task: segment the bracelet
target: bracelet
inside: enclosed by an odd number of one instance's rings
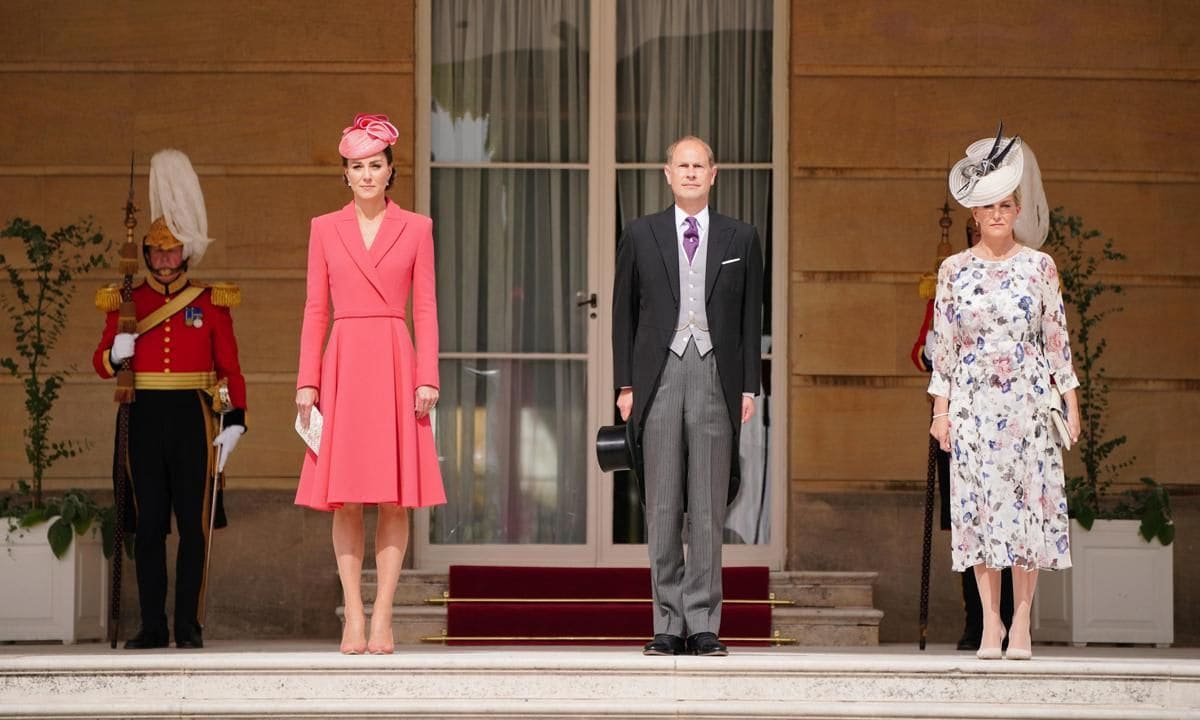
[[[951,414],[949,412],[945,412],[945,413],[934,414],[931,419],[936,419],[940,417],[947,417]]]

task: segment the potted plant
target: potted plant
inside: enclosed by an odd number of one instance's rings
[[[1136,458],[1118,459],[1113,454],[1126,443],[1125,435],[1111,435],[1108,426],[1109,388],[1101,362],[1108,345],[1099,328],[1105,318],[1123,308],[1100,301],[1123,293],[1121,286],[1098,277],[1102,265],[1127,259],[1099,230],[1085,228],[1081,217],[1065,215],[1060,207],[1051,212],[1050,230],[1045,249],[1056,257],[1065,305],[1074,311],[1072,348],[1079,385],[1077,392],[1082,430],[1077,447],[1083,474],[1066,477],[1067,502],[1073,519],[1071,533],[1073,569],[1062,573],[1045,573],[1039,584],[1037,639],[1058,640],[1080,644],[1090,642],[1143,642],[1164,645],[1173,642],[1173,525],[1168,490],[1150,477],[1142,477],[1137,486],[1114,494],[1113,483],[1134,464]]]
[[[17,265],[0,253],[0,267],[5,273],[8,285],[0,287],[0,305],[8,316],[15,341],[15,355],[0,357],[0,366],[19,381],[25,395],[26,425],[23,434],[29,477],[19,478],[14,489],[0,498],[0,531],[5,537],[4,553],[0,553],[0,574],[6,578],[0,595],[0,640],[61,639],[65,642],[102,637],[106,570],[101,553],[111,546],[114,524],[112,507],[102,507],[81,490],[73,489],[57,496],[43,493],[45,473],[59,460],[74,456],[91,443],[51,439],[52,412],[69,369],[50,369],[49,358],[65,327],[77,277],[106,264],[105,254],[110,244],[86,221],[49,232],[18,217],[0,231],[0,237],[21,240],[26,262]]]

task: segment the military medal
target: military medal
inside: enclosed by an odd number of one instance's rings
[[[201,328],[203,325],[203,313],[202,308],[196,307],[185,307],[184,319],[185,325],[196,328]]]

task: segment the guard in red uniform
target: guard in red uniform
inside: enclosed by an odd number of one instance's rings
[[[169,640],[166,612],[167,578],[165,541],[173,513],[179,538],[175,578],[174,629],[177,648],[202,648],[199,606],[204,584],[206,540],[217,495],[214,468],[219,474],[245,428],[246,386],[239,364],[230,309],[241,301],[237,286],[194,282],[187,277],[188,266],[198,261],[209,243],[206,214],[198,179],[185,154],[165,149],[152,157],[150,179],[152,226],[143,240],[143,255],[150,272],[134,286],[133,295],[137,319],[137,333],[118,333],[119,287],[101,288],[95,305],[107,313],[105,327],[92,362],[100,377],[113,378],[121,364],[128,361],[134,373],[135,399],[131,407],[128,458],[136,520],[134,550],[142,628],[124,647],[134,649],[167,647]]]

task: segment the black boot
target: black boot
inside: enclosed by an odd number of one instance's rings
[[[168,647],[169,643],[168,633],[166,627],[158,628],[149,628],[143,627],[135,636],[127,641],[124,646],[125,649],[151,649]]]
[[[175,633],[176,639],[176,648],[181,649],[199,649],[204,647],[201,629],[197,623],[189,622],[190,623],[177,624]]]

